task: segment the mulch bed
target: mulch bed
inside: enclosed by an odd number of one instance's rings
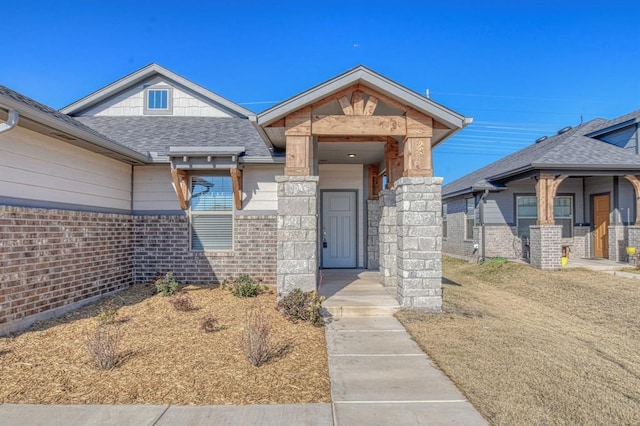
[[[0,338],[0,403],[74,404],[249,404],[330,402],[330,390],[324,329],[304,323],[293,324],[275,309],[275,294],[265,293],[253,298],[238,298],[216,286],[187,286],[182,289],[193,299],[195,310],[184,312],[176,311],[165,296],[155,295],[155,287],[151,285],[136,285],[111,297],[55,319],[38,323],[25,332]],[[87,351],[85,341],[87,334],[97,327],[99,310],[109,302],[119,310],[113,327],[121,328],[123,335],[120,350],[121,358],[118,366],[110,370],[99,370],[93,365]],[[273,348],[277,355],[261,367],[255,367],[246,360],[241,343],[246,310],[253,307],[263,307],[271,321]],[[217,332],[204,332],[199,323],[204,316],[214,316]]]

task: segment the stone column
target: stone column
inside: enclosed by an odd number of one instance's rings
[[[625,226],[620,224],[612,225],[608,227],[609,248],[608,246],[609,251],[608,255],[609,259],[617,262],[626,261],[626,251],[627,241],[625,237]]]
[[[440,312],[442,307],[442,258],[441,254],[442,240],[441,193],[442,178],[436,177],[403,177],[396,182],[397,228],[397,297],[401,307]]]
[[[379,256],[380,252],[379,243],[379,229],[381,214],[381,208],[378,200],[368,200],[367,203],[368,234],[367,239],[367,263],[369,271],[379,269]]]
[[[396,218],[396,194],[394,190],[385,189],[380,192],[379,198],[380,214],[379,231],[378,235],[379,239],[379,259],[380,273],[382,280],[383,286],[395,286],[397,281],[396,262],[397,243]]]
[[[552,270],[561,268],[561,257],[562,225],[532,225],[530,228],[530,263],[533,267],[544,270]]]
[[[318,176],[275,176],[278,187],[277,247],[277,275],[276,279],[278,296],[284,295],[296,288],[306,292],[316,290],[318,279],[318,248],[317,244],[318,232],[317,208]]]
[[[637,248],[636,249],[636,254],[640,254],[640,226],[636,225],[631,225],[627,227],[628,231],[628,246]]]

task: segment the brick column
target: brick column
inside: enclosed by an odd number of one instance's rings
[[[435,177],[403,177],[396,182],[397,232],[397,298],[402,307],[439,312],[442,306],[442,268],[441,251],[442,243],[441,190],[442,178]]]
[[[397,282],[396,261],[397,244],[396,217],[396,194],[394,190],[385,189],[380,192],[379,201],[380,211],[379,234],[378,232],[379,242],[379,259],[380,273],[382,280],[383,286],[395,286]]]
[[[626,249],[627,241],[625,235],[625,226],[620,224],[618,224],[609,226],[608,230],[609,244],[609,259],[617,262],[626,261]]]
[[[631,225],[627,227],[628,233],[628,246],[637,248],[636,249],[636,254],[640,254],[640,226],[635,225]]]
[[[561,244],[562,226],[558,225],[534,225],[530,227],[530,263],[533,267],[544,270],[552,270],[561,268]]]
[[[277,249],[277,275],[276,279],[278,295],[281,296],[296,288],[306,291],[313,291],[317,289],[318,276],[317,215],[318,176],[275,176],[278,187]]]
[[[367,261],[368,269],[373,270],[379,269],[379,256],[380,252],[379,243],[379,229],[381,214],[381,209],[378,200],[367,200],[367,219],[368,223],[367,244]]]

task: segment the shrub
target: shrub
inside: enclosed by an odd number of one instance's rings
[[[98,322],[103,325],[111,324],[115,322],[118,314],[118,308],[114,306],[114,302],[112,298],[106,303],[102,306],[97,316]]]
[[[248,275],[245,274],[233,279],[225,278],[222,284],[222,288],[227,288],[235,297],[256,297],[266,289]]]
[[[168,272],[166,275],[158,277],[155,282],[156,288],[158,293],[162,294],[164,296],[170,296],[175,294],[178,288],[179,284],[175,279],[172,272]]]
[[[169,301],[172,305],[177,311],[190,311],[195,309],[193,302],[189,295],[185,293],[180,293],[169,297]]]
[[[303,292],[299,289],[295,289],[280,299],[277,305],[277,309],[293,322],[304,321],[316,326],[321,326],[325,323],[321,314],[322,304],[324,297],[317,295],[316,291],[307,292]]]
[[[247,358],[252,365],[259,367],[270,359],[273,354],[271,346],[271,323],[266,313],[263,308],[252,307],[246,311],[245,318],[245,325],[242,340],[242,348]]]
[[[100,369],[111,369],[117,366],[120,360],[119,348],[123,335],[123,331],[119,326],[98,324],[93,330],[87,332],[85,338],[85,345],[91,359],[95,366]]]
[[[201,330],[205,332],[210,333],[221,330],[223,328],[217,325],[217,319],[210,315],[207,315],[200,320],[200,326]]]

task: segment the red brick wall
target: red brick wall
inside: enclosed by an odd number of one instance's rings
[[[11,324],[29,317],[123,288],[131,284],[133,280],[133,227],[130,215],[108,214],[0,206],[0,331],[11,331]]]
[[[247,274],[261,280],[265,284],[275,284],[277,244],[277,220],[275,215],[236,215],[234,219],[234,250],[229,252],[194,252],[189,250],[189,225],[187,216],[135,216],[135,254],[134,258],[136,283],[146,282],[154,278],[159,273],[174,272],[174,276],[181,282],[207,284],[223,282],[224,278]]]

